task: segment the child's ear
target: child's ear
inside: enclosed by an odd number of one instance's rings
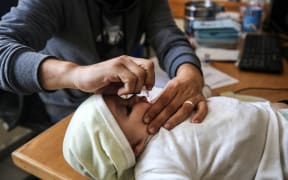
[[[139,141],[136,145],[133,146],[133,151],[136,157],[138,157],[143,151],[145,147],[145,140],[143,140]]]

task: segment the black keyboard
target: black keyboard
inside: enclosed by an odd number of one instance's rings
[[[283,70],[283,65],[282,58],[280,52],[280,46],[278,42],[278,38],[276,36],[264,34],[258,35],[260,34],[248,34],[245,39],[245,40],[242,53],[239,64],[239,68],[242,70],[254,71],[270,73],[281,73]]]

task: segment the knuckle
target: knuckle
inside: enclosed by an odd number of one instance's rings
[[[140,68],[139,68],[137,72],[137,73],[141,80],[142,79],[144,79],[142,78],[146,76],[146,71],[144,69]]]
[[[162,108],[167,108],[169,107],[165,107],[169,102],[169,101],[168,97],[163,97],[157,101],[157,107],[159,107],[157,110],[157,112],[160,112],[161,108],[160,110],[160,106]]]
[[[132,59],[128,58],[130,57],[126,55],[122,55],[117,58],[115,58],[115,61],[119,64],[125,64]]]
[[[181,107],[182,113],[186,115],[191,113],[191,111],[192,107],[191,109],[192,106],[188,104],[183,104],[182,109]]]
[[[159,118],[155,119],[150,123],[150,127],[154,127],[159,128],[163,125],[164,121],[162,120],[164,119]]]
[[[124,80],[124,83],[128,83],[126,84],[129,85],[134,86],[137,81],[137,78],[134,76],[130,76],[129,78],[128,76],[126,80]]]
[[[202,109],[204,110],[202,111],[207,111],[208,109],[208,105],[206,101],[204,100],[202,101],[201,101],[197,104],[199,104],[199,109],[203,110]]]
[[[125,55],[122,55],[118,58],[124,60],[125,59],[129,59],[129,56]]]
[[[165,116],[163,114],[159,116],[157,125],[160,126],[161,126],[167,121],[167,117],[166,119]]]
[[[175,112],[175,109],[171,108],[167,108],[165,109],[159,114],[157,118],[160,120],[158,121],[162,123],[160,124],[162,124],[169,120],[170,116]]]
[[[163,114],[166,114],[164,115],[168,116],[173,113],[175,112],[176,108],[175,106],[171,105],[168,106],[164,109]]]
[[[120,60],[122,59],[115,59],[111,66],[112,66],[112,68],[118,67],[117,68],[122,65],[123,61]]]
[[[153,70],[154,68],[154,62],[152,61],[147,61],[147,65],[148,69],[149,69]]]
[[[153,119],[154,119],[160,110],[161,109],[155,109],[157,108],[153,109],[152,108],[148,111],[150,112],[148,113],[150,118]],[[157,119],[156,118],[156,120],[157,120]],[[152,122],[153,122],[153,121],[152,120]]]
[[[174,80],[175,81],[170,81],[169,84],[170,88],[177,89],[175,88],[179,87],[180,83],[178,81]]]
[[[203,93],[199,93],[195,96],[196,102],[197,100],[200,104],[201,102],[205,103],[206,99],[205,98],[202,94]]]

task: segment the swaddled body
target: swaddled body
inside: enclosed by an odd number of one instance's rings
[[[250,179],[283,179],[288,178],[287,170],[288,160],[288,122],[284,117],[273,111],[268,103],[244,103],[234,99],[219,97],[214,97],[209,99],[209,112],[203,123],[199,124],[193,124],[188,121],[184,122],[176,127],[172,131],[168,131],[163,128],[153,137],[138,161],[135,170],[135,175],[136,179],[174,179],[185,179],[189,180],[206,179],[220,180],[229,179],[241,179],[245,180]]]

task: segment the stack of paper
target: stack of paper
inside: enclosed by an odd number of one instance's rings
[[[239,23],[234,21],[230,19],[219,19],[217,20],[195,21],[193,25],[195,32],[195,38],[198,44],[203,46],[216,47],[235,48],[237,44],[241,30],[241,27]]]
[[[217,61],[229,61],[234,62],[238,61],[239,57],[239,50],[237,49],[232,49],[214,48],[201,47],[196,49],[196,54],[202,62]],[[209,59],[207,59],[207,54],[209,57]]]

